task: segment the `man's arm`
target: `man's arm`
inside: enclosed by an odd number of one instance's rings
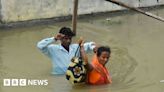
[[[96,48],[96,43],[94,42],[87,42],[85,43],[84,44],[84,49],[86,53],[87,51],[87,53],[92,51],[95,52]]]
[[[56,41],[54,37],[50,37],[52,38],[47,38],[42,40],[37,43],[37,47],[45,54],[49,56],[49,49],[48,45],[55,41]]]
[[[58,33],[56,36],[49,38],[44,39],[38,42],[37,46],[42,52],[48,56],[50,56],[49,51],[51,46],[48,44],[50,44],[55,41],[60,40],[61,40],[61,38],[65,35]]]

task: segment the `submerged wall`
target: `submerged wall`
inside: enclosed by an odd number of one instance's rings
[[[56,17],[67,16],[72,14],[73,8],[73,0],[0,0],[0,20],[4,22],[3,23],[15,22],[19,21],[23,21],[37,19],[51,18]],[[123,8],[114,4],[107,2],[103,0],[79,0],[79,7],[78,14],[88,14],[98,12],[102,12],[118,10],[123,9],[125,8]],[[139,7],[145,7],[149,6],[160,5],[164,4],[164,0],[118,0],[132,6]]]

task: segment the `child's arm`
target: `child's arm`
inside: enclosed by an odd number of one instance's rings
[[[88,62],[88,58],[86,52],[85,54],[84,45],[84,41],[81,41],[80,46],[80,53],[82,58],[85,63],[88,70],[89,71],[93,69],[92,65]]]
[[[86,54],[84,49],[83,42],[80,44],[80,53],[82,58],[86,65],[87,63],[88,65],[88,58]]]

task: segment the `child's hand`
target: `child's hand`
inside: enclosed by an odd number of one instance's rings
[[[83,37],[80,37],[79,41],[78,42],[81,48],[82,46],[83,48],[84,42]]]
[[[96,46],[93,50],[94,53],[97,53],[97,49],[100,47],[97,45]]]

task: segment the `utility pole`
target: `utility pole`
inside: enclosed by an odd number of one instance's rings
[[[74,0],[73,15],[72,18],[72,29],[76,36],[76,32],[77,22],[77,18],[78,6],[78,0]]]

